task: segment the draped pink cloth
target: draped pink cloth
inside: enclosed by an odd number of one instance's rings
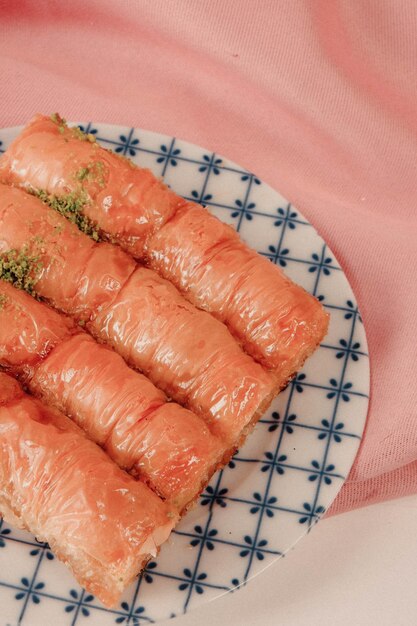
[[[251,170],[290,199],[313,223],[338,256],[357,295],[368,336],[372,374],[371,402],[365,437],[348,481],[330,511],[336,513],[381,500],[417,492],[417,382],[413,371],[417,360],[416,324],[417,308],[417,3],[413,0],[190,0],[73,0],[69,2],[38,0],[0,1],[0,127],[23,123],[34,113],[58,110],[69,119],[86,119],[143,127],[178,136],[220,152]]]

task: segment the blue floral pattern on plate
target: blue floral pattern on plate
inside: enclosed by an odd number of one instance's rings
[[[107,610],[90,594],[79,588],[66,568],[55,559],[46,544],[39,543],[30,535],[0,522],[0,626],[42,626],[53,623],[57,626],[79,626],[142,625],[178,615],[241,586],[287,552],[320,518],[333,501],[353,463],[364,427],[368,407],[369,367],[366,337],[355,299],[346,277],[328,247],[296,207],[249,172],[218,155],[178,139],[146,131],[89,122],[81,125],[84,130],[94,135],[103,145],[131,158],[140,165],[151,169],[178,193],[191,200],[200,202],[221,219],[237,228],[244,240],[272,262],[282,267],[289,276],[319,298],[332,316],[329,332],[320,348],[262,418],[251,436],[225,469],[216,475],[201,496],[199,503],[180,524],[156,560],[149,563],[145,573],[127,592],[115,609]],[[0,131],[0,153],[4,150],[20,130],[13,128]]]

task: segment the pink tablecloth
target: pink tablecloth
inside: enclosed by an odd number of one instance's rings
[[[71,0],[19,0],[0,3],[0,126],[24,123],[34,112],[58,110],[71,120],[87,118],[142,127],[176,135],[221,152],[255,172],[297,205],[327,240],[344,267],[356,293],[367,329],[372,367],[372,395],[366,434],[353,469],[331,512],[338,512],[376,501],[417,492],[417,385],[414,369],[417,358],[416,326],[417,288],[417,3],[413,0],[155,0]]]

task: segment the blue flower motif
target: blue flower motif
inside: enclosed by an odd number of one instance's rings
[[[142,575],[144,580],[149,584],[153,583],[153,578],[152,574],[153,570],[157,567],[157,562],[153,561],[152,561],[147,564],[147,565]]]
[[[287,248],[285,248],[279,252],[278,251],[276,247],[272,245],[269,246],[269,251],[274,254],[275,257],[281,267],[286,267],[287,263],[287,262],[285,258],[289,253],[291,251]]]
[[[273,432],[278,429],[280,419],[280,415],[278,412],[274,411],[271,415],[272,419],[276,422],[270,425],[268,429],[269,432]]]
[[[216,175],[220,174],[219,166],[221,166],[222,162],[221,158],[214,159],[212,163],[211,162],[213,157],[211,157],[207,155],[203,155],[203,161],[206,161],[199,168],[199,172],[205,172],[210,166],[210,162],[211,164],[211,168],[212,172]]]
[[[74,611],[77,606],[80,606],[80,611],[83,616],[87,618],[90,614],[90,610],[84,605],[90,603],[94,600],[94,596],[90,594],[84,594],[83,596],[84,592],[80,592],[80,593],[73,589],[71,589],[69,593],[70,597],[75,601],[67,604],[64,609],[66,613],[70,613]]]
[[[288,434],[292,434],[294,431],[294,429],[292,425],[287,423],[285,427],[285,430]],[[291,414],[286,418],[286,422],[294,422],[297,418],[296,414]]]
[[[245,181],[249,180],[250,177],[252,177],[252,182],[257,185],[261,185],[261,181],[253,174],[243,174],[241,177],[241,181]]]
[[[244,542],[249,547],[242,549],[239,555],[243,558],[247,556],[253,551],[258,560],[262,561],[264,558],[263,550],[268,543],[268,540],[263,539],[254,544],[254,540],[251,536],[247,535],[244,538]]]
[[[195,589],[198,594],[203,594],[204,590],[203,586],[197,582],[202,582],[207,579],[207,574],[203,573],[199,574],[193,581],[193,576],[191,571],[186,567],[183,571],[185,578],[190,580],[188,582],[184,582],[179,585],[178,589],[183,591],[189,588],[190,584],[195,584]]]
[[[232,218],[236,218],[241,213],[243,213],[245,217],[249,222],[253,219],[253,215],[250,211],[254,209],[256,207],[255,203],[252,202],[244,206],[243,202],[239,199],[238,198],[235,202],[235,203],[238,209],[232,212],[231,215]]]
[[[351,382],[348,382],[344,384],[340,390],[340,395],[342,399],[346,402],[350,402],[350,396],[349,398],[348,392],[352,387],[353,386]],[[330,382],[330,385],[336,389],[335,391],[331,391],[327,394],[326,398],[330,399],[334,398],[337,394],[339,390],[338,388],[338,384],[336,380],[332,378],[329,382]]]
[[[278,412],[274,411],[271,416],[274,421],[269,427],[268,430],[270,432],[274,432],[279,427],[280,419],[280,415]],[[287,422],[294,422],[297,417],[295,414],[290,414],[285,420],[285,430],[288,434],[292,434],[294,431],[293,426]]]
[[[4,548],[6,544],[4,537],[6,537],[11,534],[11,529],[7,528],[3,528],[0,532],[0,548]]]
[[[287,455],[280,455],[275,461],[273,452],[265,452],[264,455],[267,460],[263,466],[261,467],[261,471],[264,472],[268,471],[269,468],[275,466],[275,470],[278,474],[282,475],[285,473],[285,469],[281,464],[287,460]]]
[[[361,345],[359,342],[354,342],[349,349],[348,342],[344,339],[339,339],[339,343],[341,347],[339,352],[336,353],[336,358],[340,359],[348,352],[352,360],[356,362],[359,360],[359,356],[357,352],[360,349]]]
[[[313,253],[311,256],[312,258],[314,263],[311,264],[308,271],[311,273],[315,273],[320,265],[323,269],[322,270],[324,274],[324,275],[328,276],[331,272],[329,267],[328,267],[332,262],[332,261],[331,257],[326,257],[321,263],[319,255],[317,253]]]
[[[334,464],[330,464],[326,466],[322,471],[319,463],[317,460],[312,460],[311,464],[314,470],[318,470],[308,476],[308,480],[312,482],[316,481],[321,473],[324,475],[323,479],[326,485],[332,484],[332,478],[326,474],[333,472],[335,468]]]
[[[211,551],[214,550],[215,546],[212,540],[218,535],[218,531],[215,529],[210,530],[204,538],[204,532],[201,526],[198,525],[194,527],[194,531],[200,536],[191,540],[190,543],[191,546],[195,547],[200,544],[201,544]]]
[[[325,512],[325,508],[322,506],[317,506],[314,511],[312,507],[309,503],[305,502],[303,505],[303,508],[306,513],[306,514],[299,518],[299,523],[302,524],[306,523],[308,520],[319,515],[320,515]]]
[[[211,485],[208,485],[205,491],[202,495],[201,505],[205,506],[213,502],[217,504],[223,508],[227,506],[227,504],[225,501],[226,494],[228,493],[228,488],[223,488],[216,492]]]
[[[263,507],[268,518],[274,517],[274,511],[271,507],[277,503],[277,497],[272,496],[264,503]],[[259,492],[255,492],[253,495],[255,502],[254,506],[250,509],[250,514],[257,514],[262,506],[262,497]]]
[[[303,389],[302,382],[306,379],[306,375],[303,373],[301,373],[297,375],[293,381],[293,385],[295,389],[298,393],[303,393]]]
[[[181,152],[181,150],[177,148],[170,153],[169,150],[166,145],[161,145],[160,147],[161,151],[163,154],[157,158],[157,163],[162,163],[166,161],[168,161],[173,167],[177,166],[177,159],[175,159]]]
[[[335,466],[334,464],[330,464],[325,467],[325,473],[334,472],[335,468]],[[325,474],[324,479],[325,484],[329,485],[332,484],[332,479],[330,476],[326,475]]]
[[[347,307],[351,310],[346,312],[344,318],[348,320],[351,319],[356,312],[356,306],[351,300],[347,300],[346,303]],[[363,323],[361,316],[357,313],[357,320],[358,318],[361,323]]]
[[[89,127],[91,126],[89,125],[85,126],[81,125],[78,125],[78,127],[82,132],[87,133],[92,135],[96,135],[98,131],[97,129]]]
[[[320,470],[320,466],[318,462],[319,461],[313,460],[311,463],[311,464],[315,470]],[[312,482],[317,480],[318,476],[318,473],[314,473],[314,474],[309,475],[308,480]]]
[[[200,197],[200,195],[197,190],[192,190],[191,192],[191,196],[195,199],[199,201],[200,203],[204,204],[208,202],[213,198],[212,194],[206,194]]]
[[[39,596],[36,592],[42,590],[46,585],[42,582],[38,583],[32,587],[28,579],[25,577],[21,579],[21,583],[24,589],[18,592],[15,596],[15,600],[21,600],[28,595],[34,604],[39,604],[41,600]]]
[[[54,556],[50,549],[49,545],[47,543],[43,543],[37,542],[39,545],[39,547],[35,548],[30,551],[30,556],[37,556],[42,551],[44,551],[45,557],[49,560],[54,560]]]
[[[338,423],[331,429],[330,422],[326,419],[322,419],[321,422],[323,426],[327,429],[326,432],[322,432],[318,434],[318,439],[323,440],[329,436],[333,438],[336,443],[339,443],[343,440],[339,433],[345,426],[343,422]]]
[[[232,211],[231,217],[233,218],[237,217],[240,213],[243,207],[243,204],[241,200],[237,199],[236,201],[235,199],[235,203],[239,209],[233,212]]]
[[[126,615],[117,617],[115,621],[116,624],[121,624],[123,623],[136,625],[140,623],[140,619],[144,617],[145,607],[139,606],[135,610],[133,606],[129,606],[127,602],[123,601],[120,606],[123,611],[126,612]]]
[[[290,211],[290,208],[284,209],[281,207],[277,209],[278,219],[274,222],[274,226],[279,226],[285,222],[288,224],[289,229],[295,230],[296,226],[296,220],[298,216],[297,211]]]
[[[131,156],[135,156],[137,151],[137,147],[139,143],[139,139],[135,138],[136,139],[130,139],[124,135],[120,135],[119,138],[120,142],[124,145],[117,146],[114,152],[119,153],[129,154]]]

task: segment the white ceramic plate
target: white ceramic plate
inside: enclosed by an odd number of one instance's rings
[[[83,127],[95,135],[103,145],[131,158],[140,165],[150,168],[178,193],[203,203],[222,220],[236,227],[245,241],[282,268],[293,279],[319,298],[331,315],[330,330],[323,344],[297,377],[273,404],[244,446],[225,470],[215,476],[196,507],[181,523],[155,562],[150,563],[144,576],[128,590],[118,607],[108,611],[91,595],[85,593],[45,546],[36,542],[32,536],[2,524],[0,530],[0,626],[49,626],[108,626],[112,624],[141,625],[180,614],[244,584],[289,550],[318,520],[333,501],[353,463],[364,427],[368,407],[369,369],[366,337],[351,287],[329,248],[298,210],[279,194],[250,173],[220,156],[180,140],[138,129],[90,123]],[[0,149],[4,150],[20,130],[16,128],[0,130]]]

